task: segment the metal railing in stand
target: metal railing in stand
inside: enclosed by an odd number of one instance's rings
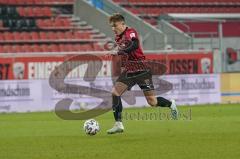
[[[192,18],[188,17],[184,18],[185,17],[179,18],[175,18],[169,15],[166,15],[166,18],[169,22],[169,24],[171,20],[176,20],[180,21],[185,20],[191,20],[193,22],[218,22],[218,29],[217,27],[218,33],[219,45],[218,45],[220,53],[221,59],[220,57],[221,61],[221,68],[220,72],[225,72],[226,70],[226,57],[223,50],[223,36],[222,23],[226,22],[226,20],[218,19],[199,18]],[[208,32],[204,33],[201,33],[206,35],[207,34],[212,36],[212,33],[211,32],[207,33]],[[195,33],[191,33],[189,30],[188,33],[190,35],[196,35]],[[193,41],[192,43],[192,49],[193,49],[195,44],[194,43]],[[181,22],[182,24],[184,23],[182,22]],[[195,37],[191,38],[194,39],[194,38]]]

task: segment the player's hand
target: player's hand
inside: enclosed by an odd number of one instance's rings
[[[119,50],[117,53],[117,55],[127,55],[127,53],[122,50]]]

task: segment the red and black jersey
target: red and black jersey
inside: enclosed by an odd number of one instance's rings
[[[143,67],[142,64],[142,63],[145,59],[145,55],[144,55],[141,47],[140,44],[138,35],[135,29],[126,27],[126,28],[120,35],[116,35],[115,40],[116,43],[118,47],[118,53],[121,57],[122,65],[122,67],[125,67],[126,71],[130,72],[134,72],[142,70],[144,70],[140,68]]]

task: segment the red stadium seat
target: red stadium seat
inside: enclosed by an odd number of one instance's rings
[[[26,3],[31,4],[36,4],[40,1],[38,0],[26,0]]]
[[[21,52],[22,52],[22,49],[20,45],[13,45],[12,51],[16,53]]]
[[[48,39],[52,40],[56,40],[57,38],[57,34],[54,32],[48,32]]]
[[[35,16],[34,12],[35,8],[33,7],[26,7],[26,9],[24,10],[26,10],[25,14],[27,14],[24,16],[33,17]]]
[[[44,20],[42,19],[37,19],[36,22],[38,27],[44,27],[45,25]]]
[[[4,39],[8,41],[10,41],[14,40],[14,37],[12,33],[10,32],[4,32]]]
[[[65,51],[68,52],[72,51],[72,44],[65,44]]]
[[[34,10],[34,16],[39,17],[43,16],[43,14],[44,16],[43,11],[41,7],[35,7]]]
[[[83,37],[81,32],[74,32],[74,38],[78,39],[82,39],[82,37]]]
[[[12,50],[11,45],[4,45],[3,48],[3,52],[6,53],[12,53]]]
[[[66,48],[64,44],[60,44],[59,47],[59,48],[61,52],[65,52],[66,50]]]
[[[43,52],[50,52],[49,45],[47,44],[42,44],[41,47]]]
[[[42,31],[39,33],[39,35],[41,40],[46,40],[47,39],[47,35],[46,32]]]
[[[15,32],[13,33],[14,35],[14,39],[17,40],[21,40],[21,36],[20,32]]]
[[[45,19],[44,22],[44,27],[49,27],[53,26],[53,21],[50,19]]]
[[[49,47],[49,51],[52,52],[59,52],[59,46],[56,44],[51,44]]]
[[[65,18],[66,19],[62,19],[64,26],[69,27],[67,26],[71,26],[71,25],[69,20]]]
[[[91,50],[95,49],[89,44],[93,42],[86,40],[86,44],[77,44],[78,40],[82,42],[86,39],[91,39],[91,33],[85,33],[81,30],[91,31],[92,27],[90,26],[82,26],[77,29],[78,25],[72,24],[72,18],[68,16],[62,16],[62,14],[66,14],[63,9],[58,9],[58,4],[64,3],[72,3],[73,5],[74,0],[41,0],[43,1],[35,0],[0,0],[1,7],[5,6],[11,9],[6,10],[11,12],[14,6],[19,14],[12,18],[10,14],[8,19],[0,20],[0,29],[3,29],[0,33],[0,39],[1,43],[0,48],[0,52],[43,52],[76,51]],[[52,9],[52,8],[56,8],[59,10],[53,14]]]
[[[31,37],[30,33],[26,32],[22,32],[20,33],[21,35],[21,40],[25,40],[28,41],[29,40],[30,42],[31,38]]]
[[[31,35],[31,39],[34,40],[39,40],[40,36],[39,38],[39,33],[37,32],[32,32]]]
[[[42,49],[40,45],[38,44],[34,44],[33,47],[33,52],[42,52]]]
[[[21,46],[22,53],[23,52],[34,52],[32,46],[27,44],[25,44]]]
[[[44,16],[52,17],[50,16],[52,16],[51,9],[49,7],[46,7],[42,8],[42,9]]]
[[[56,18],[54,22],[54,26],[59,27],[61,27],[65,25],[61,19]]]
[[[93,43],[93,47],[95,51],[104,51],[103,47],[102,47],[97,43]]]
[[[0,32],[0,41],[4,41],[5,37],[4,39],[4,34]]]
[[[73,44],[71,48],[71,51],[79,51],[78,44]]]
[[[0,53],[3,53],[4,51],[3,47],[4,46],[0,45]]]
[[[66,37],[65,32],[57,32],[57,35],[59,39],[66,39]]]
[[[75,38],[72,32],[71,31],[67,31],[65,34],[67,39],[74,39]]]

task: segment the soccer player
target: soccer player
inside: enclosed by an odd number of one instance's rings
[[[126,26],[125,19],[120,13],[116,13],[109,17],[109,24],[111,25],[112,29],[115,34],[115,41],[118,48],[118,55],[121,56],[122,62],[122,70],[120,75],[116,81],[113,88],[112,93],[112,105],[113,113],[115,121],[114,127],[106,131],[110,134],[120,133],[124,131],[124,127],[122,121],[122,109],[123,109],[121,100],[121,96],[125,91],[129,90],[136,84],[138,84],[144,94],[149,105],[153,107],[159,106],[162,107],[169,107],[171,110],[172,118],[177,120],[178,116],[178,111],[174,100],[170,101],[162,97],[155,97],[154,86],[153,86],[151,70],[146,69],[144,62],[145,58],[139,41],[138,34],[135,29]]]

